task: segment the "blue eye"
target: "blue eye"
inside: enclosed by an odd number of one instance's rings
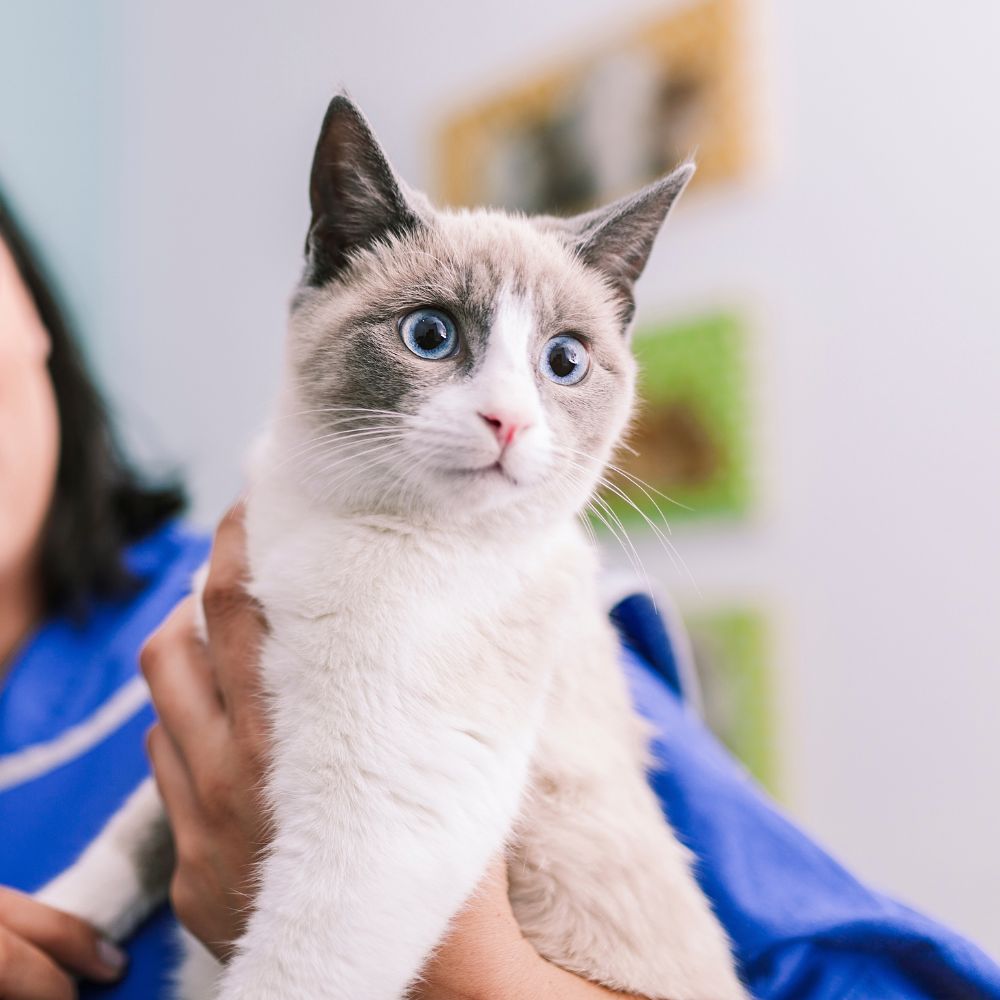
[[[453,321],[444,313],[435,309],[425,308],[413,312],[405,316],[400,323],[400,335],[407,348],[417,356],[430,360],[440,360],[452,355],[458,348],[458,336]]]
[[[589,368],[589,352],[583,343],[575,337],[568,335],[560,335],[551,339],[544,347],[540,362],[540,369],[543,375],[556,383],[564,385],[572,385],[582,381]]]

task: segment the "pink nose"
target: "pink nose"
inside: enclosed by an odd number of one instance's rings
[[[480,418],[491,428],[502,447],[506,447],[510,445],[518,434],[527,429],[530,425],[511,417],[494,414],[479,413]]]

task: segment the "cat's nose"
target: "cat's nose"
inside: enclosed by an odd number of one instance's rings
[[[492,412],[490,413],[478,413],[482,420],[490,427],[501,446],[505,448],[515,440],[516,436],[528,428],[530,424],[522,419],[512,416]]]

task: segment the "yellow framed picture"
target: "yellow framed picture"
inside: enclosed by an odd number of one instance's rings
[[[441,128],[438,194],[452,206],[488,205],[531,212],[571,213],[617,197],[658,177],[684,158],[696,154],[699,168],[694,184],[699,188],[740,175],[749,160],[749,114],[744,67],[744,37],[740,0],[700,0],[640,24],[635,29],[561,61],[450,115]]]

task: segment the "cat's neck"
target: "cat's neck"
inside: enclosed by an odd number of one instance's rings
[[[510,548],[521,545],[544,547],[546,539],[580,527],[573,512],[549,513],[524,507],[514,509],[500,508],[472,513],[459,511],[443,513],[430,508],[412,507],[404,511],[388,505],[344,505],[335,497],[312,498],[297,482],[267,476],[254,485],[249,506],[268,511],[268,521],[273,525],[283,525],[282,532],[298,533],[305,525],[312,534],[333,536],[348,532],[360,532],[376,537],[393,538],[403,545],[440,546],[447,549],[500,546]]]
[[[555,565],[584,576],[593,557],[574,518],[530,531],[505,529],[499,518],[490,523],[420,525],[407,518],[379,513],[343,513],[304,504],[301,496],[268,490],[255,493],[248,504],[248,548],[257,597],[267,608],[285,606],[306,617],[324,616],[363,593],[366,602],[395,601],[401,593],[427,592],[452,595],[450,600],[459,607],[467,600],[483,603],[486,594],[509,594],[531,590],[532,581],[543,581]]]
[[[348,510],[308,503],[297,509],[282,503],[285,517],[269,517],[272,524],[285,523],[281,533],[309,534],[320,544],[320,539],[327,539],[331,545],[344,536],[365,537],[397,546],[402,550],[414,550],[465,553],[499,550],[512,554],[519,548],[535,551],[546,549],[552,540],[582,534],[579,524],[571,514],[561,518],[534,519],[500,510],[454,520],[421,513],[363,509]]]

